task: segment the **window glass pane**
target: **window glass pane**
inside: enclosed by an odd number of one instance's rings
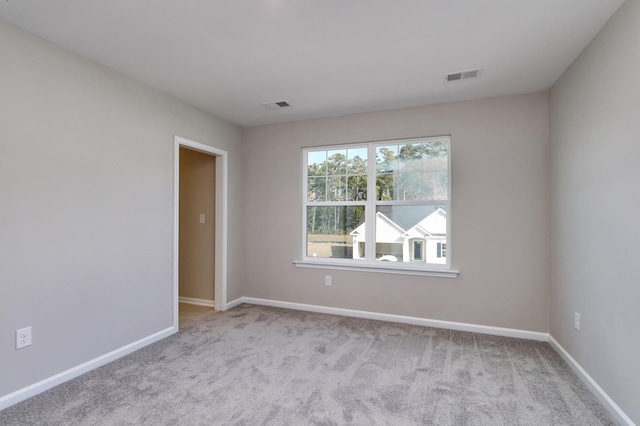
[[[448,149],[446,141],[435,141],[425,145],[425,154],[423,158],[423,169],[425,172],[423,178],[423,199],[428,200],[446,200],[448,196]]]
[[[346,197],[346,176],[328,176],[328,201],[345,201]]]
[[[308,176],[326,176],[326,151],[310,151],[307,155],[307,170]]]
[[[307,202],[322,202],[326,201],[326,185],[327,179],[324,177],[309,177],[307,180]]]
[[[396,181],[394,173],[385,173],[383,174],[379,173],[376,177],[376,184],[377,200],[389,201],[393,200],[396,192],[395,187],[397,186],[395,182]]]
[[[449,185],[448,178],[448,173],[445,169],[444,171],[440,171],[436,173],[435,180],[436,184],[434,192],[434,199],[439,200],[448,200],[448,189]]]
[[[445,153],[443,157],[425,157],[423,162],[424,170],[427,171],[434,171],[447,170],[447,157]]]
[[[427,161],[431,159],[444,159],[444,168],[446,168],[447,164],[446,160],[448,155],[448,140],[437,140],[423,144],[424,159]]]
[[[415,173],[402,173],[398,174],[398,185],[396,195],[396,200],[422,200],[422,189],[421,191],[422,183],[421,181],[422,177],[422,172]]]
[[[398,151],[398,145],[386,145],[376,147],[376,171],[379,173],[392,172],[398,169],[397,155]]]
[[[376,178],[377,200],[390,201],[448,200],[448,149],[447,140],[408,144],[396,146],[390,145],[376,147],[376,158],[377,174]]]
[[[378,206],[376,210],[376,252],[375,257],[378,261],[401,262],[422,262],[434,264],[446,264],[446,257],[442,257],[442,244],[446,244],[446,206],[411,206],[393,205],[391,206]],[[422,242],[418,252],[420,256],[416,258],[416,242]],[[438,257],[438,244],[440,244],[440,257]]]
[[[364,238],[364,220],[365,206],[307,206],[307,256],[323,258],[341,258],[356,259],[364,257],[364,245],[359,243],[358,237],[361,232]]]
[[[448,175],[446,170],[442,171],[426,172],[423,174],[422,193],[422,200],[447,200],[448,194],[447,196]]]
[[[399,170],[403,172],[407,172],[422,171],[422,157],[424,144],[407,144],[400,147],[398,156],[399,162]]]
[[[347,160],[347,168],[348,174],[353,175],[367,175],[367,148],[365,147],[360,148],[348,149]]]
[[[327,171],[328,175],[345,175],[347,167],[347,152],[346,148],[341,150],[333,150],[327,151]]]
[[[357,176],[347,176],[347,201],[362,201],[366,200],[367,194],[367,175],[359,175]]]

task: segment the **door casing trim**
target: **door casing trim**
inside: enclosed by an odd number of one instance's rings
[[[179,328],[179,213],[179,182],[180,176],[179,159],[181,146],[216,157],[215,210],[215,294],[215,309],[221,311],[226,310],[227,290],[228,252],[228,161],[228,152],[219,148],[194,141],[178,136],[174,136],[174,166],[173,215],[174,219],[173,228],[173,326],[176,332]]]

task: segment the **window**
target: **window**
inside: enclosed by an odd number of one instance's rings
[[[449,165],[450,137],[434,137],[321,148],[308,148],[303,150],[304,164],[303,200],[304,210],[304,260],[322,259],[347,265],[405,267],[440,268],[449,266],[446,249],[449,238],[447,214],[450,210]]]

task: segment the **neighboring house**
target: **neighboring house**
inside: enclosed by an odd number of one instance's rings
[[[403,259],[408,259],[408,261],[423,261],[427,263],[446,264],[446,213],[442,208],[438,208],[404,233],[402,237],[404,238],[403,251]]]
[[[402,258],[404,240],[402,236],[405,230],[381,212],[376,213],[376,259],[383,255],[390,255]],[[366,235],[365,228],[366,222],[363,222],[349,234],[353,237],[353,258],[356,259],[364,258],[365,250]]]
[[[420,262],[446,264],[446,213],[443,209],[438,208],[406,231],[382,212],[376,213],[376,258],[380,260],[411,262]],[[353,238],[353,259],[364,259],[366,238],[365,221],[350,233]]]

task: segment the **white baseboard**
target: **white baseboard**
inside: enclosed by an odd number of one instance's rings
[[[541,341],[548,341],[548,333],[530,331],[472,324],[438,320],[407,316],[339,308],[279,301],[268,299],[264,299],[249,297],[241,297],[242,301],[237,304],[244,303],[269,306],[290,309],[369,319],[408,324],[464,331],[501,336],[511,337]]]
[[[591,391],[608,410],[617,422],[622,425],[635,426],[635,424],[613,400],[608,395],[598,384],[582,367],[559,343],[552,335],[549,335],[549,341],[552,346],[563,358]]]
[[[0,397],[0,411],[72,379],[106,364],[171,335],[176,332],[173,326],[115,350],[45,379],[4,396]]]
[[[243,303],[245,298],[243,296],[232,301],[227,303],[225,307],[225,310],[231,309]]]
[[[197,305],[201,306],[214,307],[215,305],[215,301],[213,300],[195,298],[185,297],[179,297],[179,302],[182,303]]]

